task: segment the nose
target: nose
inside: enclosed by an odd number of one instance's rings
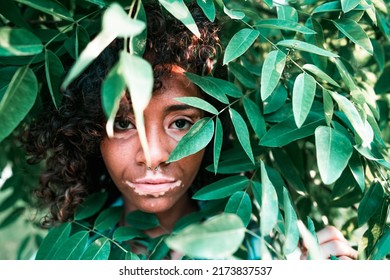
[[[171,152],[170,141],[165,136],[164,138],[164,133],[155,128],[147,130],[147,137],[149,150],[150,160],[151,166],[147,166],[147,162],[144,152],[140,144],[136,157],[137,163],[143,165],[148,168],[155,170],[159,167],[165,165],[169,157]]]

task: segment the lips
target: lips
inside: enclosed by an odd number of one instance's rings
[[[156,197],[163,196],[167,192],[173,189],[181,186],[181,181],[170,178],[162,177],[147,177],[135,180],[134,182],[128,181],[123,182],[133,189],[137,194],[146,196],[148,195]]]

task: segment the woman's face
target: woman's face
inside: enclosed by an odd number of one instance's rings
[[[148,168],[143,150],[140,143],[131,106],[126,98],[122,99],[119,111],[114,126],[115,137],[111,138],[105,137],[100,144],[101,153],[110,176],[122,194],[127,211],[139,210],[152,213],[160,213],[171,209],[179,204],[189,203],[189,197],[186,193],[197,174],[204,154],[204,150],[175,162],[166,163],[170,154],[180,140],[195,122],[204,116],[203,111],[179,102],[173,99],[179,97],[202,97],[197,87],[184,76],[183,71],[180,67],[173,67],[172,72],[162,77],[162,87],[154,93],[144,113],[144,118],[152,165]]]

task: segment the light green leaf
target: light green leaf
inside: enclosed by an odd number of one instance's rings
[[[335,182],[341,175],[343,171],[347,165],[350,158],[352,154],[353,147],[350,141],[344,134],[340,132],[335,129],[325,126],[319,126],[315,131],[315,138],[317,158],[317,162],[319,170],[320,175],[322,179],[325,184],[331,184]]]
[[[367,148],[374,139],[374,133],[371,126],[367,121],[362,119],[359,113],[354,105],[345,97],[335,92],[329,91],[333,98],[337,103],[341,111],[343,111],[352,125],[356,132],[363,141],[362,145]]]
[[[226,83],[221,82],[221,80],[216,78],[210,77],[205,77],[201,76],[188,72],[184,73],[188,79],[192,82],[198,86],[207,94],[221,102],[227,104],[229,103],[229,101],[225,94],[225,90],[224,85],[226,85]]]
[[[123,213],[123,208],[119,206],[115,206],[117,207],[111,207],[104,210],[99,214],[94,223],[94,229],[100,231],[109,230],[114,228],[120,219],[120,218]]]
[[[323,71],[315,65],[311,64],[306,64],[302,66],[303,69],[310,72],[323,80],[337,87],[340,87],[340,85],[333,79]]]
[[[218,171],[218,166],[220,157],[221,149],[222,151],[223,137],[223,129],[221,120],[217,117],[216,119],[215,128],[214,142],[213,157],[213,163],[215,175]]]
[[[126,85],[129,90],[135,117],[135,124],[137,128],[137,131],[146,160],[147,166],[151,166],[149,148],[146,136],[143,113],[151,98],[154,84],[154,76],[152,67],[149,62],[141,57],[127,53],[124,50],[120,55],[120,67],[123,73]]]
[[[245,17],[245,13],[241,11],[237,10],[228,9],[225,5],[223,5],[223,9],[224,13],[232,19],[235,20],[241,20]]]
[[[331,2],[327,2],[318,6],[313,10],[312,14],[321,13],[333,12],[337,12],[342,10],[341,2],[339,1],[333,1]],[[363,11],[367,9],[361,5],[357,5],[354,9],[356,11],[360,10]],[[352,1],[350,0],[345,0],[348,1]],[[354,1],[358,1],[356,0],[351,0]]]
[[[206,147],[211,140],[213,136],[214,132],[214,124],[211,118],[207,117],[196,122],[184,136],[179,142],[175,148],[172,152],[167,162],[172,162],[193,154],[201,150]]]
[[[357,6],[360,4],[361,0],[340,0],[342,9],[344,13],[346,13],[352,10]]]
[[[232,176],[225,178],[213,183],[201,188],[200,190],[196,192],[192,198],[198,200],[211,200],[223,198],[228,197],[238,191],[245,189],[249,181],[248,177],[243,176],[235,175],[237,176]]]
[[[264,163],[261,160],[261,184],[262,190],[261,192],[262,196],[261,201],[260,224],[261,236],[265,236],[269,235],[275,226],[277,222],[278,212],[279,211],[278,206],[278,199],[276,191],[274,186],[270,180],[266,171]]]
[[[316,128],[320,125],[325,124],[324,116],[314,112],[310,112],[304,124],[298,129],[295,123],[294,116],[292,116],[285,120],[277,124],[270,128],[267,132],[260,140],[260,145],[270,147],[280,147],[288,144],[296,140],[304,138],[313,134]]]
[[[20,3],[24,4],[38,10],[47,14],[55,16],[68,21],[73,21],[73,19],[68,9],[65,7],[60,3],[55,0],[14,0]]]
[[[251,217],[252,211],[252,205],[251,200],[249,196],[246,192],[240,191],[238,191],[231,196],[228,201],[224,211],[226,213],[232,213],[238,215],[241,219],[245,227],[248,225]]]
[[[183,103],[199,109],[203,110],[212,114],[216,115],[218,114],[218,110],[212,105],[208,102],[203,99],[196,97],[181,97],[177,98],[174,98],[174,99]]]
[[[52,258],[59,248],[68,238],[70,234],[71,230],[71,223],[66,222],[68,223],[64,223],[57,227],[53,227],[49,232],[40,245],[37,253],[35,259],[38,260],[43,260],[52,259]]]
[[[295,31],[304,34],[316,34],[316,32],[315,31],[296,22],[290,20],[276,19],[264,19],[266,20],[261,20],[256,22],[254,26],[256,28],[262,28],[273,29],[271,30],[277,29],[287,31],[285,30],[291,31]]]
[[[79,260],[81,257],[87,245],[89,235],[89,231],[84,230],[78,232],[71,236],[64,242],[61,245],[54,255],[52,259],[55,260]]]
[[[339,57],[338,55],[321,48],[311,44],[297,40],[291,40],[285,40],[279,41],[276,45],[278,46],[282,46],[294,49],[316,54],[318,55],[330,57]]]
[[[79,205],[76,209],[74,217],[75,220],[82,220],[90,217],[94,215],[100,210],[101,210],[105,203],[108,197],[107,193],[105,192],[103,193],[94,193],[88,196],[83,203]]]
[[[242,117],[238,112],[231,108],[230,107],[229,111],[232,122],[238,139],[245,152],[248,156],[254,165],[255,163],[254,157],[253,155],[252,148],[250,143],[250,139],[248,129],[246,123]]]
[[[324,260],[324,257],[320,247],[317,241],[317,240],[307,228],[301,220],[298,220],[297,227],[298,225],[299,232],[304,244],[308,251],[309,259],[314,260]]]
[[[372,55],[373,53],[373,47],[371,42],[365,31],[363,29],[357,22],[351,19],[343,18],[345,19],[335,20],[333,21],[334,25],[346,36],[356,44],[365,49],[368,53]]]
[[[201,37],[201,35],[195,22],[191,14],[183,0],[159,0],[159,3],[169,12],[176,18],[182,22],[189,30],[199,38]]]
[[[60,87],[61,81],[65,72],[64,68],[61,61],[56,54],[49,50],[46,50],[45,55],[45,69],[46,77],[48,85],[52,98],[53,102],[57,109],[60,105],[62,97],[60,93]]]
[[[283,251],[285,255],[291,254],[297,247],[298,245],[300,234],[299,236],[299,231],[297,223],[298,222],[297,215],[294,208],[292,203],[287,189],[283,188],[284,213],[285,223],[285,241],[283,245]]]
[[[137,210],[138,211],[133,211],[127,214],[126,217],[126,222],[134,228],[136,229],[143,230],[151,229],[156,227],[160,224],[158,219],[155,214],[151,213],[147,213]]]
[[[286,55],[282,51],[278,50],[274,50],[269,53],[265,59],[262,67],[261,82],[261,98],[264,102],[272,93],[278,84],[285,67],[286,61]]]
[[[98,239],[97,239],[90,244],[80,259],[83,260],[108,260],[111,249],[111,247],[110,240],[106,237],[102,237]]]
[[[293,95],[292,100],[294,117],[297,127],[301,127],[305,121],[310,111],[312,104],[314,100],[316,88],[316,81],[312,76],[305,73],[300,73],[295,81],[293,89]]]
[[[23,66],[16,71],[3,97],[0,102],[0,122],[1,126],[0,135],[0,142],[4,140],[19,124],[26,116],[34,104],[38,90],[38,84],[37,79],[33,71],[27,66]]]
[[[236,33],[231,39],[228,44],[226,48],[223,60],[223,64],[225,65],[229,63],[231,61],[237,58],[246,52],[254,42],[260,34],[260,32],[259,31],[248,28],[244,28]]]
[[[224,213],[216,216],[200,224],[193,224],[185,228],[176,234],[167,238],[165,242],[172,250],[179,252],[193,258],[208,259],[222,259],[230,257],[234,253],[236,252],[243,241],[246,229],[241,220],[237,215]]]
[[[382,236],[381,236],[379,240],[376,244],[370,257],[371,260],[386,260],[386,255],[387,257],[390,253],[390,230],[388,227],[386,231]]]
[[[266,124],[262,113],[261,112],[259,107],[255,102],[248,98],[244,98],[243,101],[244,109],[247,116],[252,127],[256,134],[259,139],[263,137],[263,136],[266,132]]]
[[[323,100],[325,117],[327,125],[330,126],[330,124],[332,120],[334,112],[334,106],[333,101],[327,89],[323,88]]]
[[[376,212],[381,206],[382,208],[382,202],[385,196],[382,185],[378,182],[375,182],[371,184],[371,185],[367,190],[364,195],[359,205],[358,210],[358,225],[361,226],[365,224]]]
[[[336,65],[341,77],[346,85],[350,90],[351,91],[357,90],[358,88],[355,83],[354,79],[350,73],[349,74],[348,70],[341,60],[342,59],[335,58],[337,59],[331,59]]]
[[[201,8],[208,19],[212,22],[214,22],[216,14],[215,7],[213,0],[197,0],[197,3]]]
[[[39,38],[29,31],[25,29],[18,28],[4,27],[0,27],[0,56],[24,56],[35,55],[41,53],[43,49],[43,45]]]

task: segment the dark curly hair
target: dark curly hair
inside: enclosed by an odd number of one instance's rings
[[[107,120],[103,112],[100,100],[100,90],[102,82],[110,70],[117,61],[119,52],[122,48],[123,42],[116,40],[108,47],[101,54],[63,93],[62,102],[57,111],[52,104],[45,104],[45,110],[35,121],[31,122],[28,128],[24,133],[22,139],[30,163],[37,163],[45,159],[46,166],[40,177],[39,187],[36,191],[37,196],[44,206],[49,206],[50,214],[45,218],[44,223],[49,226],[57,222],[64,222],[72,219],[75,209],[85,198],[88,194],[104,190],[108,191],[112,200],[119,196],[118,192],[106,170],[100,153],[99,144],[105,134],[105,124]],[[148,33],[145,56],[152,64],[155,74],[155,89],[160,86],[161,68],[156,66],[176,64],[188,71],[201,75],[211,74],[221,48],[218,36],[219,26],[207,20],[202,12],[196,4],[191,4],[189,7],[201,34],[200,38],[196,37],[181,23],[164,11],[159,5],[145,6],[147,18]],[[210,164],[210,157],[206,153],[203,166]],[[205,182],[198,181],[193,183],[199,186]],[[204,180],[206,176],[197,176]],[[170,70],[165,68],[165,73]]]

